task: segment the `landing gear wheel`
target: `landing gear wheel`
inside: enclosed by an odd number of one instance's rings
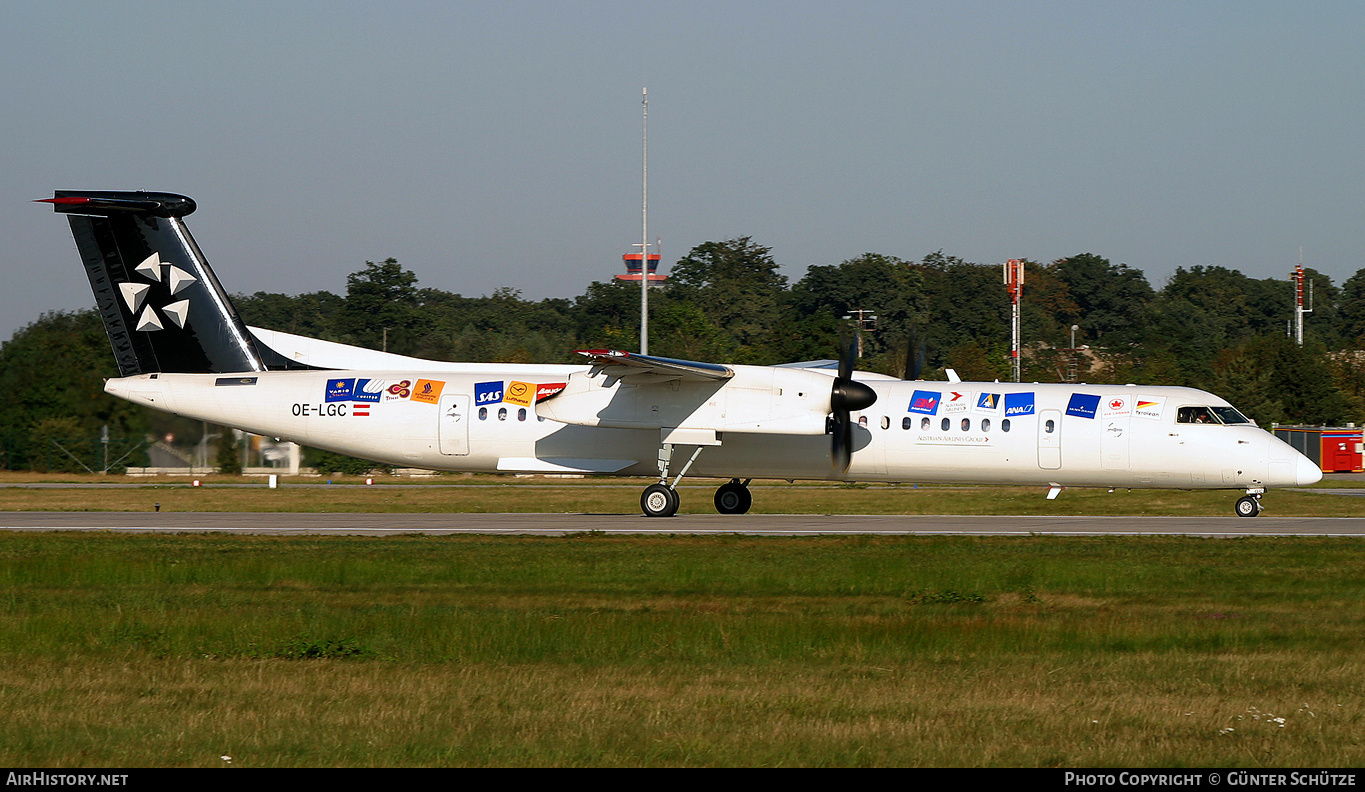
[[[1245,496],[1237,500],[1234,507],[1235,513],[1240,517],[1258,517],[1262,509],[1257,499],[1251,496]]]
[[[752,495],[746,486],[737,480],[733,480],[719,487],[714,496],[714,503],[717,510],[720,514],[744,514],[748,512],[752,504]]]
[[[672,517],[677,511],[680,504],[680,499],[676,491],[666,485],[654,484],[645,489],[641,497],[641,508],[646,517]]]

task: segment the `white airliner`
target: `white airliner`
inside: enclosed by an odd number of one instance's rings
[[[1047,486],[1052,499],[1065,487],[1221,489],[1244,491],[1234,506],[1238,516],[1257,516],[1265,489],[1317,483],[1322,473],[1309,459],[1249,421],[1222,398],[1182,387],[903,381],[852,370],[851,361],[766,366],[718,365],[604,350],[585,350],[585,365],[523,365],[432,362],[245,326],[182,220],[196,205],[184,195],[142,192],[58,191],[47,202],[68,218],[122,375],[106,382],[106,392],[152,408],[384,463],[441,470],[531,473],[575,473],[655,477],[640,499],[644,515],[671,516],[678,510],[677,484],[687,474],[730,479],[714,495],[717,511],[733,515],[749,511],[752,478],[904,482],[963,482]]]

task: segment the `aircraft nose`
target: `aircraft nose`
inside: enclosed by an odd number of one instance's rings
[[[1301,486],[1316,483],[1322,479],[1322,472],[1320,468],[1305,456],[1299,455],[1296,470],[1296,478],[1297,484]]]

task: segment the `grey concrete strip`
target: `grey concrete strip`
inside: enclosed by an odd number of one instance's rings
[[[620,534],[682,534],[810,535],[829,534],[932,535],[1185,535],[1211,537],[1271,536],[1365,537],[1365,518],[1277,517],[1115,517],[832,515],[684,515],[656,520],[636,515],[553,514],[376,514],[73,512],[0,512],[0,530],[21,531],[225,532],[266,535],[516,534],[554,536],[585,532]]]

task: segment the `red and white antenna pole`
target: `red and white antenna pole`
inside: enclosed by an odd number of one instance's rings
[[[1300,261],[1290,276],[1295,288],[1295,339],[1296,345],[1303,346],[1303,315],[1312,311],[1311,298],[1311,281],[1310,285],[1310,300],[1308,309],[1304,307],[1304,285],[1305,275],[1302,263],[1302,252],[1300,252]]]
[[[1004,266],[1004,281],[1011,299],[1012,307],[1012,332],[1011,355],[1012,375],[1015,382],[1021,381],[1021,369],[1020,348],[1021,340],[1020,317],[1020,301],[1024,279],[1024,262],[1019,259],[1009,259]]]

